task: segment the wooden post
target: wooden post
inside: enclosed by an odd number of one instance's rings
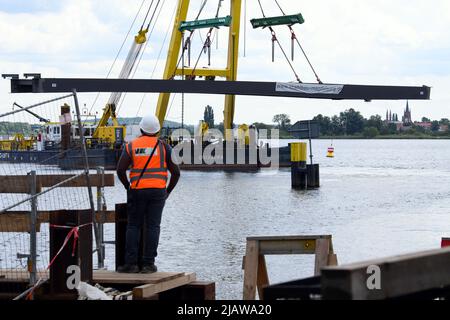
[[[263,255],[259,255],[258,264],[257,287],[258,291],[259,299],[262,300],[264,299],[263,294],[263,290],[265,286],[269,285],[269,280],[266,263],[265,256]]]
[[[127,218],[128,217],[127,212],[128,205],[126,204],[116,204],[115,208],[116,212],[115,217],[115,253],[116,257],[115,261],[116,271],[119,266],[123,266],[125,264],[126,244],[126,234],[128,221]],[[143,245],[143,234],[141,231],[141,239],[140,243],[139,252],[141,253],[138,257],[138,265],[142,267]]]
[[[317,239],[316,241],[315,258],[315,270],[314,272],[315,276],[320,275],[321,271],[321,268],[326,266],[328,265],[328,261],[330,249],[330,241],[327,239]]]
[[[125,265],[125,243],[126,239],[127,217],[127,204],[116,204],[115,207],[116,214],[115,217],[115,262],[116,270],[120,266]]]
[[[65,156],[64,151],[68,150],[70,146],[71,140],[71,123],[70,106],[66,104],[64,104],[61,108],[61,117],[60,121],[61,125],[61,152],[62,150],[61,156],[63,157]]]
[[[92,266],[92,243],[93,239],[92,234],[92,214],[90,210],[68,211],[62,210],[50,216],[50,260],[53,259],[62,248],[62,250],[54,261],[50,268],[50,294],[56,298],[61,299],[73,299],[79,295],[75,289],[70,290],[67,286],[67,280],[69,276],[67,272],[68,267],[75,265],[80,268],[80,281],[87,282],[92,282],[93,273]],[[72,256],[74,245],[74,236],[71,237],[67,244],[63,247],[65,239],[73,227],[84,225],[89,224],[80,228],[78,233],[79,237],[76,244],[74,255]]]
[[[315,189],[320,187],[320,181],[319,164],[314,164],[310,165],[307,165],[307,185],[308,189]]]
[[[258,241],[249,240],[251,241],[247,241],[246,253],[244,262],[245,264],[244,282],[243,293],[243,300],[255,300],[256,296],[257,277],[258,273],[259,254]]]

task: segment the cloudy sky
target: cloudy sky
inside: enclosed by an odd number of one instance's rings
[[[302,13],[306,20],[305,24],[295,26],[298,35],[323,81],[329,83],[405,85],[432,86],[432,101],[410,101],[415,121],[425,116],[437,119],[450,117],[450,0],[384,0],[372,1],[350,0],[328,0],[306,1],[278,0],[287,13]],[[143,0],[0,0],[0,73],[16,73],[37,72],[46,77],[102,77],[106,76]],[[373,114],[384,115],[387,108],[402,114],[406,101],[357,102],[347,101],[334,102],[302,99],[237,97],[235,123],[270,122],[275,113],[288,113],[293,120],[308,119],[319,113],[332,115],[351,107],[361,111],[367,117]],[[240,38],[239,80],[291,81],[295,79],[281,53],[277,50],[275,63],[271,62],[271,38],[269,30],[252,30],[249,19],[262,16],[256,0],[247,0],[246,25],[245,58],[244,53],[244,35]],[[151,36],[134,78],[161,78],[169,39],[165,37],[172,23],[176,0],[161,0],[163,4],[155,22]],[[202,118],[205,105],[209,104],[214,107],[217,121],[222,121],[223,96],[185,95],[185,122],[196,123]],[[155,111],[157,94],[127,94],[120,109],[120,116],[135,116]],[[14,101],[26,105],[46,99],[47,95],[9,94],[9,81],[0,80],[0,112],[9,111]],[[218,68],[225,63],[226,45],[226,30],[220,30],[217,36],[218,41],[213,50],[212,64]],[[304,82],[314,82],[314,78],[297,49],[295,68]],[[179,121],[181,117],[181,98],[176,95],[167,119]],[[129,36],[110,77],[117,77],[132,40]],[[288,29],[280,26],[277,30],[278,37],[286,50],[290,52],[290,37]],[[260,0],[268,16],[281,14],[273,0]],[[151,0],[147,0],[132,29],[133,35],[138,31]],[[201,18],[213,17],[218,0],[209,0]],[[205,32],[194,37],[193,56],[198,55]],[[79,99],[90,108],[93,104],[96,94],[82,94]],[[99,112],[109,97],[102,93],[93,108]],[[198,12],[202,0],[191,0],[190,18]],[[225,1],[220,15],[228,15],[229,3]],[[200,67],[206,66],[206,59],[202,58]]]

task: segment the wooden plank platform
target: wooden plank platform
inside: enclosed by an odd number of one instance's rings
[[[149,274],[133,273],[118,273],[113,271],[101,270],[94,270],[93,275],[93,281],[100,284],[106,283],[113,284],[154,284],[178,278],[186,274],[182,272],[157,272]],[[0,278],[12,280],[20,280],[29,281],[29,274],[27,270],[23,269],[19,270],[9,269],[0,269]],[[44,279],[48,278],[48,271],[40,270],[37,275],[45,277]]]
[[[99,284],[103,286],[113,287],[129,286],[134,288],[132,289],[133,299],[137,300],[168,299],[174,298],[181,299],[195,299],[202,300],[206,299],[211,300],[215,299],[215,282],[196,282],[196,273],[172,272],[158,272],[150,274],[129,274],[103,270],[96,270],[93,274],[93,284]],[[25,270],[10,270],[0,269],[0,289],[3,284],[19,283],[28,284],[29,278],[29,273]],[[38,276],[48,280],[49,273],[45,271],[40,271]]]

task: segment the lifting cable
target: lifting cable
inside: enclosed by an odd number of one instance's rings
[[[211,63],[211,46],[212,42],[211,37],[212,33],[215,28],[211,27],[208,32],[201,51],[197,58],[196,62],[192,70],[191,74],[191,78],[194,77],[194,74],[200,60],[203,53],[207,53],[208,55],[208,64],[210,67]],[[219,16],[221,5],[223,0],[219,0],[218,2],[218,6],[216,12],[215,18],[218,18]]]
[[[277,43],[283,54],[286,60],[289,65],[295,76],[297,81],[300,83],[302,83],[294,67],[288,57],[280,42],[278,40],[276,36],[274,29],[270,26],[268,27],[272,35],[272,61],[274,61],[275,55],[275,42]],[[262,13],[263,17],[266,18],[266,16],[260,0],[258,0],[258,3]]]
[[[150,78],[153,78],[154,75],[161,56],[169,33],[170,32],[171,24],[168,24],[168,28],[167,29],[160,49],[154,66]],[[144,94],[142,98],[136,114],[135,118],[137,118],[143,105],[147,94]],[[176,13],[176,6],[175,8],[170,21],[172,21],[173,20]],[[164,1],[161,7],[164,7],[165,1],[165,0]],[[159,13],[156,19],[155,24],[159,17]]]
[[[149,14],[154,2],[154,0],[152,0],[146,14],[141,26],[140,30],[141,32],[144,28],[145,22],[147,19]]]
[[[152,23],[156,13],[160,4],[161,0],[157,0],[159,1],[157,2],[151,17],[147,25],[146,29],[148,30],[151,24]],[[165,0],[164,0],[160,10],[158,14],[158,17],[161,12],[162,8],[164,5]],[[154,27],[154,25],[152,30],[153,32]],[[142,31],[142,26],[141,29]],[[153,1],[152,2],[153,4]],[[147,19],[147,16],[146,17]],[[145,20],[144,21],[145,23]]]
[[[303,47],[298,39],[298,38],[292,26],[290,25],[287,27],[290,29],[292,42],[292,51],[291,56],[292,54],[292,60],[294,60],[294,48],[293,44],[295,40],[296,41],[304,56],[315,76],[317,81],[319,84],[323,84],[311,62]],[[279,9],[280,9],[281,13],[285,16],[286,14],[280,5],[278,1],[279,0],[274,0]]]
[[[180,64],[182,59],[184,58],[184,54],[187,49],[188,51],[188,55],[189,63],[190,65],[190,47],[191,43],[195,30],[191,30],[190,33],[184,42],[182,49],[182,52],[179,58],[174,71],[170,79],[172,79],[176,76],[176,72],[179,67]],[[209,0],[204,0],[202,3],[198,13],[194,21],[197,21],[200,17],[201,13],[202,13],[208,1]],[[184,60],[183,63],[184,65]]]
[[[141,11],[146,0],[143,0],[141,3],[139,8],[128,31],[118,51],[110,68],[107,74],[106,79],[109,78],[110,75],[114,67],[123,48],[130,34]],[[98,92],[89,110],[89,114],[91,113],[100,95],[100,92]],[[83,126],[86,122],[86,119],[83,124]]]
[[[158,1],[152,15],[150,20],[147,25],[146,29],[148,30],[153,21],[154,20],[155,20],[149,33],[148,38],[139,54],[136,65],[130,78],[134,78],[134,77],[141,62],[146,49],[150,39],[152,37],[155,27],[163,8],[166,1],[167,0],[163,0],[155,19],[155,15],[157,11],[160,4],[160,0],[158,0]],[[128,94],[126,92],[121,100],[119,105],[117,109],[116,116],[117,116],[124,102],[125,98]],[[144,20],[143,26],[145,24]],[[145,19],[146,21],[147,17],[146,15],[146,19]],[[153,73],[152,76],[153,78]]]

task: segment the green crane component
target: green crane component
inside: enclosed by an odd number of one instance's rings
[[[291,26],[297,24],[303,24],[305,21],[301,13],[293,15],[288,15],[273,17],[267,17],[263,18],[253,19],[250,21],[254,29],[261,27],[263,28],[275,26],[280,25],[287,25]]]
[[[196,29],[213,28],[218,28],[224,26],[229,27],[231,24],[232,18],[229,14],[228,16],[224,17],[200,20],[190,21],[185,21],[181,22],[179,29],[179,31],[183,32],[187,30],[187,31],[191,31]]]

